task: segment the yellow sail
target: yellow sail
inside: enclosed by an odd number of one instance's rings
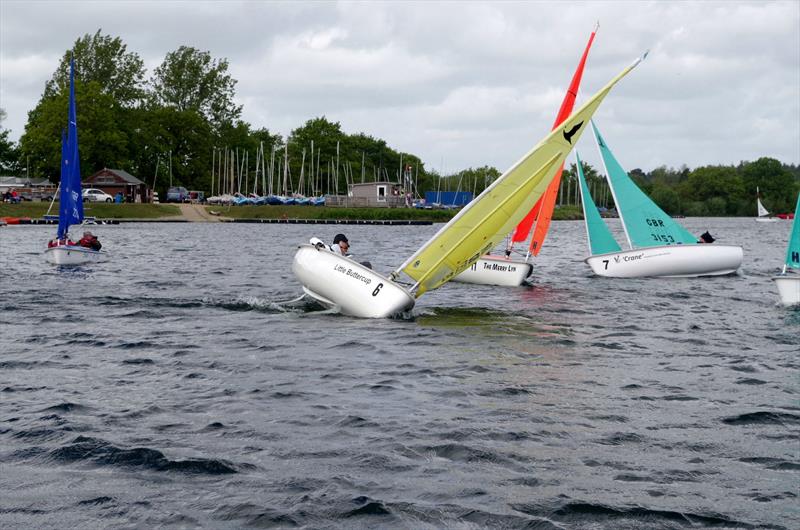
[[[597,108],[613,86],[633,69],[642,60],[643,56],[627,67],[499,178],[441,229],[424,245],[394,272],[395,276],[401,271],[417,281],[413,289],[416,297],[445,283],[466,269],[483,255],[491,251],[522,219],[539,199],[573,147],[577,142]]]

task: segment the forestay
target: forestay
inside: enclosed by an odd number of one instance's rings
[[[621,72],[554,131],[516,163],[441,229],[434,236],[395,271],[393,277],[402,271],[415,280],[414,290],[416,297],[447,282],[496,246],[522,219],[539,199],[568,154],[578,140],[590,119],[611,88],[641,61],[643,56]]]

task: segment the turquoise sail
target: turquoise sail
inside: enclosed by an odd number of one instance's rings
[[[601,217],[595,204],[590,194],[583,171],[581,161],[576,150],[576,164],[582,201],[583,211],[591,255],[603,254],[621,251],[621,248],[611,233],[608,227]]]
[[[800,221],[798,220],[800,217],[800,195],[799,193],[795,211],[791,235],[790,235],[785,264],[787,268],[800,269]]]
[[[592,120],[593,131],[606,169],[607,176],[618,212],[631,248],[649,247],[676,244],[697,244],[697,238],[669,216],[638,188],[610,151]]]

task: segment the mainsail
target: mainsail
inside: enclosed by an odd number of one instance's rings
[[[594,113],[613,86],[633,69],[645,57],[641,57],[614,78],[565,121],[563,126],[552,132],[463,209],[393,273],[394,277],[402,271],[417,282],[412,288],[417,298],[428,290],[437,288],[464,270],[497,245],[537,202],[577,141]]]
[[[760,200],[760,195],[758,187],[757,188],[757,207],[758,217],[764,217],[769,216],[769,212],[763,205]]]
[[[787,268],[800,269],[800,195],[799,193],[793,221],[792,231],[790,235],[785,262],[784,273]]]
[[[77,118],[74,85],[74,57],[70,62],[70,78],[68,124],[66,133],[62,132],[62,156],[60,182],[59,209],[59,221],[57,235],[58,239],[63,239],[67,237],[70,225],[83,223],[84,215],[82,198],[77,129]]]
[[[653,202],[647,195],[640,190],[615,158],[592,120],[592,127],[603,162],[611,191],[630,248],[636,248],[676,244],[697,244],[697,239]]]
[[[536,256],[540,251],[549,228],[561,180],[563,165],[556,172],[547,189],[528,214],[516,227],[511,237],[512,243],[524,241],[528,236],[535,222],[535,227],[528,251]],[[555,130],[572,112],[579,88],[586,60],[597,30],[597,26],[591,35],[563,100],[552,129]]]
[[[590,255],[595,255],[622,251],[621,248],[611,233],[608,227],[601,217],[588,189],[580,158],[576,150],[576,164],[580,188],[584,216],[590,250]]]

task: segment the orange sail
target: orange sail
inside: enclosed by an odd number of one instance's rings
[[[512,242],[520,242],[526,240],[534,223],[536,224],[530,246],[530,252],[537,256],[548,231],[558,192],[563,168],[563,163],[544,193],[527,215],[517,226],[512,235]],[[557,128],[571,113],[574,105],[588,54],[597,30],[597,26],[590,37],[563,101],[552,129]]]

